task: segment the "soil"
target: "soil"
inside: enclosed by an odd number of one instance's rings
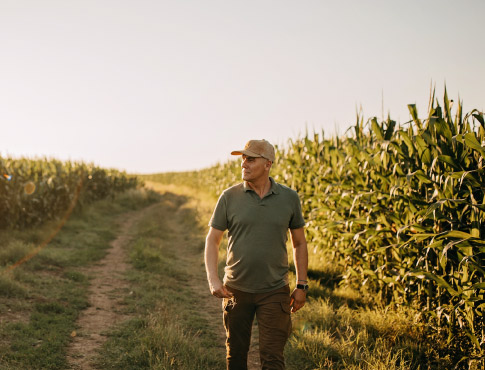
[[[98,350],[106,339],[105,333],[113,326],[128,318],[121,311],[123,307],[122,304],[123,294],[129,294],[129,287],[122,275],[130,267],[126,262],[124,246],[130,241],[130,227],[143,215],[143,211],[124,214],[119,221],[121,223],[120,232],[116,239],[111,242],[111,247],[104,258],[99,263],[82,271],[87,275],[92,277],[89,293],[89,307],[82,312],[77,322],[78,330],[71,333],[73,339],[69,348],[67,358],[71,369],[79,369],[86,370],[95,369],[93,364]]]

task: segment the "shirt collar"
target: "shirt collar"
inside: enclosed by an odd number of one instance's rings
[[[278,194],[279,192],[277,187],[277,183],[275,181],[272,177],[269,177],[271,184],[270,190],[268,192],[265,196],[269,195],[270,194]],[[248,185],[247,181],[244,181],[243,184],[243,188],[245,192],[251,191],[255,191]]]

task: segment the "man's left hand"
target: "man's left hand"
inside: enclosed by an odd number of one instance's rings
[[[304,290],[300,289],[294,289],[291,295],[290,305],[291,307],[291,312],[293,313],[297,311],[304,306],[306,299],[306,293]]]

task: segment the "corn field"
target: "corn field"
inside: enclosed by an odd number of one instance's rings
[[[63,217],[73,202],[77,201],[78,207],[114,194],[137,186],[139,180],[116,170],[108,170],[82,163],[62,162],[57,160],[37,159],[13,159],[0,157],[0,228],[23,228],[41,224],[49,220]]]
[[[483,113],[476,109],[464,115],[460,101],[454,108],[445,91],[442,106],[432,93],[426,119],[419,119],[415,105],[408,105],[412,121],[399,125],[389,118],[380,122],[375,117],[366,121],[360,116],[345,136],[325,139],[323,133],[315,133],[290,141],[285,148],[280,148],[271,174],[276,180],[293,188],[299,193],[302,201],[310,249],[338,263],[343,271],[343,281],[375,296],[377,301],[389,305],[409,305],[420,311],[432,339],[447,340],[450,353],[454,354],[457,363],[473,360],[483,361],[485,354],[485,326],[483,317],[485,305],[485,125]],[[152,175],[151,180],[189,185],[218,195],[223,189],[240,182],[240,162],[236,160],[200,171]]]

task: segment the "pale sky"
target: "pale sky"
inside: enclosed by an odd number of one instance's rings
[[[364,1],[214,0],[0,0],[0,156],[50,157],[84,161],[137,173],[149,173],[203,168],[228,159],[231,150],[242,149],[247,140],[263,138],[281,145],[305,132],[305,128],[325,131],[327,137],[343,133],[355,122],[356,108],[362,106],[365,118],[390,113],[393,119],[405,123],[409,118],[407,104],[416,103],[423,118],[426,112],[431,81],[436,84],[437,94],[441,101],[445,82],[450,98],[463,100],[465,111],[485,108],[485,68],[484,27],[485,1],[415,0]]]

